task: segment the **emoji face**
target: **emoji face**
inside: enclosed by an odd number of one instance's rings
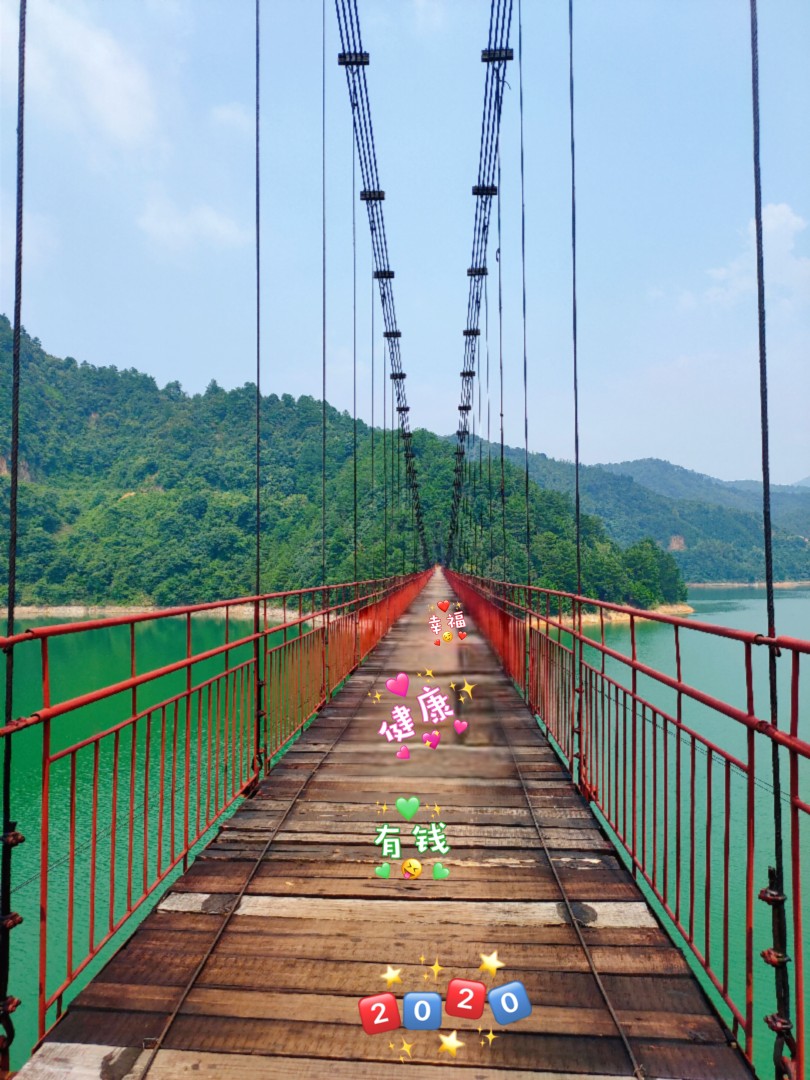
[[[443,633],[442,637],[445,642],[449,642],[452,640],[453,636],[452,632],[448,630]]]
[[[403,875],[406,879],[419,877],[422,871],[422,865],[416,858],[409,858],[403,862],[401,867]]]

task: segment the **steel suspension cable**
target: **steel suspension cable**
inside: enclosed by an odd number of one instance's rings
[[[19,437],[21,313],[23,256],[24,136],[25,102],[25,57],[27,0],[21,0],[19,9],[17,142],[14,322],[12,349],[12,385],[9,518],[7,636],[11,637],[15,630],[18,530]],[[11,819],[11,788],[12,738],[4,739],[3,776],[3,840],[0,858],[0,915],[4,920],[0,930],[0,999],[6,1006],[0,1013],[0,1021],[5,1035],[0,1040],[0,1068],[7,1071],[9,1067],[9,1048],[16,1034],[10,1011],[19,1001],[8,996],[10,948],[10,934],[15,924],[11,919],[11,884],[13,839],[17,822]],[[6,653],[5,692],[5,724],[10,725],[13,715],[13,686],[14,652],[10,648]]]
[[[326,0],[322,0],[322,471],[321,544],[322,568],[321,585],[326,586],[326,429],[327,425],[326,406],[326,376],[327,372],[326,349],[326,330],[327,322],[326,299],[326,228],[327,224],[326,213]]]
[[[527,570],[526,585],[531,586],[531,546],[528,425],[527,353],[527,319],[525,197],[524,142],[523,50],[522,13],[522,0],[518,0],[519,60],[519,96],[520,142],[521,210],[521,244],[522,290],[523,354],[524,422],[525,482],[526,548]]]
[[[504,581],[508,579],[507,562],[507,552],[505,514],[505,470],[504,447],[504,394],[503,361],[503,314],[502,291],[502,233],[501,210],[501,171],[499,158],[498,163],[497,229],[498,241],[497,259],[498,265],[498,307],[499,341],[500,410],[500,460],[501,478],[500,485],[503,553],[502,576]]]
[[[569,106],[570,128],[571,194],[572,301],[573,375],[574,415],[575,500],[575,522],[577,594],[582,596],[581,537],[580,464],[578,373],[577,318],[577,269],[576,216],[575,128],[574,97],[573,40],[573,0],[569,0]]]
[[[484,295],[485,301],[486,364],[487,419],[488,472],[489,524],[489,559],[488,576],[492,578],[494,553],[493,546],[493,503],[492,470],[491,417],[490,374],[489,308],[488,303],[488,287],[485,283]]]
[[[352,257],[353,269],[352,273],[353,295],[353,459],[353,531],[354,551],[353,558],[354,582],[358,581],[358,544],[357,457],[357,262],[356,239],[356,173],[354,139],[352,131],[351,151],[352,155]]]
[[[256,513],[255,536],[255,596],[261,593],[261,556],[260,552],[261,534],[261,390],[261,257],[260,226],[260,1],[256,0],[255,9],[255,265],[256,287],[256,397],[255,406],[256,472],[255,485]]]
[[[345,68],[350,98],[357,106],[354,110],[354,128],[363,185],[361,199],[366,202],[372,243],[374,278],[378,280],[385,335],[396,385],[395,389],[400,430],[406,443],[406,479],[411,498],[415,505],[415,520],[425,562],[428,555],[421,501],[410,431],[399,340],[401,335],[397,325],[392,283],[394,272],[390,269],[382,204],[385,194],[380,188],[373,129],[365,70],[370,58],[363,48],[356,0],[335,0],[335,4],[342,51],[338,59]]]
[[[374,279],[372,274],[371,281],[371,419],[371,500],[372,512],[376,511],[375,470],[375,311],[374,302],[375,298]],[[372,541],[371,549],[372,553],[372,579],[376,580],[376,572],[375,545]]]
[[[763,501],[763,519],[768,637],[776,637],[772,542],[766,325],[760,149],[760,121],[757,0],[750,0],[750,39],[752,86],[752,121],[757,283],[758,351]],[[772,739],[772,766],[774,833],[774,866],[769,868],[768,901],[771,907],[776,1003],[776,1013],[765,1018],[775,1037],[773,1060],[777,1080],[794,1076],[794,1070],[783,1054],[786,1045],[795,1063],[797,1048],[792,1032],[790,986],[787,965],[787,934],[784,885],[781,768],[778,743]],[[769,697],[771,724],[778,727],[777,650],[769,646]]]
[[[260,0],[256,0],[255,7],[255,267],[256,289],[256,384],[255,407],[255,578],[253,614],[255,687],[254,694],[254,765],[257,771],[261,771],[264,759],[262,750],[263,690],[264,683],[261,676],[260,613],[259,596],[261,592],[261,264],[260,103]]]
[[[388,577],[388,500],[387,477],[387,447],[386,424],[387,395],[386,388],[386,351],[383,347],[381,360],[382,370],[383,430],[383,483],[384,505],[384,576]]]
[[[479,325],[483,286],[487,273],[487,251],[492,199],[499,189],[495,185],[506,62],[514,55],[508,45],[512,14],[512,0],[491,0],[488,46],[482,53],[481,60],[487,64],[486,68],[477,182],[473,188],[473,194],[476,198],[471,267],[467,270],[470,280],[467,308],[467,323],[464,332],[465,344],[453,490],[446,560],[449,564],[453,564],[460,513],[465,509],[465,461],[466,443],[469,432],[469,415],[473,405],[473,380],[475,376],[475,339],[480,333]]]

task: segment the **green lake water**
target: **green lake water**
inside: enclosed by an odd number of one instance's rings
[[[724,768],[719,758],[698,752],[694,786],[697,806],[705,808],[696,816],[694,884],[685,867],[680,898],[685,907],[692,883],[696,897],[694,931],[696,942],[702,943],[708,917],[714,970],[722,969],[722,940],[725,917],[721,884],[724,865]],[[769,908],[755,896],[768,883],[767,868],[773,861],[774,825],[771,749],[765,739],[757,736],[755,761],[754,984],[754,1054],[758,1072],[764,1077],[771,1075],[772,1036],[759,1020],[775,1010],[773,974],[758,955],[772,944]],[[680,635],[682,678],[693,686],[744,711],[746,707],[744,655],[741,644],[684,631]],[[730,773],[730,822],[728,934],[729,987],[738,1006],[744,1002],[744,967],[741,950],[745,931],[745,842],[748,822],[745,779],[733,769]],[[760,588],[692,589],[688,602],[695,610],[692,620],[766,634],[767,627],[765,591]],[[747,735],[745,727],[695,702],[683,699],[683,722],[724,750],[746,760]],[[645,621],[635,629],[638,660],[674,677],[676,662],[672,629]],[[810,640],[810,589],[780,589],[776,591],[776,625],[779,635]],[[753,660],[756,715],[768,719],[767,651],[755,648]],[[658,806],[658,867],[660,888],[664,829],[670,828],[670,881],[674,868],[672,791],[674,787],[674,733],[669,734],[670,821],[663,821]],[[803,821],[801,866],[804,928],[810,927],[810,821]],[[810,742],[810,656],[801,660],[799,736]],[[674,717],[677,694],[640,676],[637,693]],[[790,700],[790,659],[786,654],[777,661],[780,727],[788,728]],[[604,639],[609,647],[627,656],[631,651],[630,631],[626,624],[607,625]],[[788,809],[788,758],[781,754],[783,824],[786,858],[790,857]],[[711,903],[705,911],[706,884],[704,862],[707,842],[711,844]],[[681,780],[685,791],[690,790],[688,742],[683,740]],[[627,669],[617,662],[608,662],[607,673],[629,687]],[[810,763],[801,763],[800,787],[806,801],[810,790]],[[712,782],[713,819],[707,824],[705,811],[707,784]],[[687,805],[679,820],[685,848],[690,826]],[[805,929],[804,970],[810,969],[810,943]],[[648,848],[652,837],[652,806],[647,803]],[[788,954],[796,948],[791,936]],[[658,765],[662,763],[659,734]]]
[[[35,1042],[39,920],[39,833],[41,790],[42,729],[35,728],[14,737],[14,814],[27,841],[13,852],[13,907],[26,921],[12,933],[12,965],[9,992],[24,1001],[14,1017],[18,1032],[12,1064],[19,1068]],[[120,628],[53,640],[51,648],[52,696],[55,701],[129,676],[129,630]],[[717,639],[690,641],[696,635],[682,634],[683,678],[704,690],[740,707],[745,706],[740,649]],[[765,591],[752,589],[693,590],[690,601],[700,621],[765,632]],[[68,891],[65,846],[69,809],[69,770],[55,770],[50,801],[54,836],[49,854],[51,889],[50,909],[57,926],[64,924],[63,904]],[[137,639],[138,671],[143,672],[186,655],[185,622],[173,619],[140,626]],[[53,738],[56,749],[110,726],[127,715],[127,699],[86,708],[80,714],[53,721]],[[757,759],[757,835],[755,889],[763,887],[773,836],[770,761],[761,747]],[[18,650],[15,671],[15,715],[25,715],[39,707],[39,649],[33,645]],[[784,635],[810,639],[810,589],[777,591],[777,629]],[[637,642],[640,660],[674,675],[672,632],[650,622],[638,627]],[[745,736],[735,723],[695,706],[687,713],[688,722],[718,744],[744,756]],[[769,944],[766,905],[756,902],[755,951],[758,984],[755,1017],[773,1010],[771,973],[758,958],[758,952]],[[186,678],[181,672],[140,690],[138,704],[141,709],[182,691]],[[193,652],[217,647],[224,642],[224,622],[208,618],[193,624]],[[52,989],[64,973],[66,941],[49,944],[49,982]],[[803,663],[802,736],[810,740],[810,663]],[[756,656],[757,696],[760,716],[767,714],[765,654]],[[629,629],[616,624],[606,629],[607,644],[621,652],[629,651]],[[741,890],[735,887],[730,919],[730,937],[733,942],[741,933],[739,905]],[[770,1038],[760,1027],[756,1059],[766,1077]],[[742,879],[744,851],[735,845],[730,854],[733,885]],[[195,672],[195,682],[223,670],[221,657]],[[786,723],[788,695],[787,670],[779,669],[780,693]],[[87,976],[97,970],[121,941],[120,935],[88,969]],[[656,692],[655,703],[663,709],[674,709],[674,694]],[[742,804],[740,783],[735,779],[732,792],[732,818]],[[231,625],[230,639],[252,632],[251,624]],[[732,987],[743,976],[732,958],[729,978]],[[83,911],[77,907],[76,926],[86,926],[88,900]],[[732,836],[744,835],[745,820],[734,820]],[[126,829],[126,807],[120,808],[118,828]],[[723,915],[716,903],[708,917],[716,921]],[[705,843],[705,821],[696,835],[698,844]],[[810,775],[801,779],[806,799],[810,790]],[[251,645],[230,659],[249,658]],[[810,881],[805,881],[804,896],[810,902]],[[140,743],[136,748],[139,764],[144,752]],[[129,929],[147,913],[142,908]],[[86,943],[75,940],[77,956]],[[721,928],[713,923],[712,933],[716,940]],[[807,878],[810,852],[802,869]],[[87,871],[78,859],[77,875]],[[87,814],[87,805],[78,809],[79,817]],[[806,912],[805,925],[810,927],[810,911]],[[712,839],[721,853],[720,837]],[[107,894],[97,900],[102,910]],[[702,930],[702,912],[695,930]],[[156,891],[161,895],[171,878]],[[109,865],[102,868],[109,879]]]

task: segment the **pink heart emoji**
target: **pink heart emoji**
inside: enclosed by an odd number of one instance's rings
[[[459,639],[463,640],[466,638],[467,634],[465,631],[459,631],[458,634]]]
[[[457,718],[454,722],[454,728],[457,734],[462,734],[468,727],[468,722]]]
[[[403,744],[396,753],[396,757],[402,760],[406,760],[410,758],[410,754],[409,750],[407,746]]]
[[[434,640],[434,645],[439,646],[440,646],[441,642],[439,639],[435,639],[437,640]]]
[[[404,697],[407,695],[409,684],[409,678],[406,673],[400,672],[395,678],[393,677],[386,680],[386,688],[393,694]]]
[[[443,601],[436,604],[441,611],[446,612],[450,605],[450,601]]]
[[[440,733],[435,729],[432,733],[424,733],[422,737],[423,742],[435,750],[440,742]]]

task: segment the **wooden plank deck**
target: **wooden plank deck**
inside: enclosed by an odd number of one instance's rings
[[[243,1080],[321,1077],[336,1080],[386,1077],[402,1062],[424,1080],[453,1076],[607,1080],[634,1075],[629,1056],[570,919],[542,844],[543,840],[567,892],[616,1018],[648,1077],[688,1080],[735,1080],[753,1075],[725,1033],[679,951],[669,941],[479,633],[468,623],[466,640],[436,647],[427,627],[428,605],[454,597],[438,572],[412,607],[323,713],[91,984],[77,997],[42,1047],[18,1075],[20,1080],[70,1077],[136,1080],[148,1065],[149,1080],[227,1077]],[[358,999],[385,991],[387,965],[400,971],[391,989],[401,1007],[404,993],[426,989],[444,994],[450,978],[477,979],[491,986],[520,979],[532,1004],[531,1016],[505,1028],[495,1024],[488,1005],[480,1021],[444,1016],[440,1032],[398,1030],[370,1037],[359,1024]],[[444,821],[450,854],[424,854],[422,877],[405,881],[394,858],[387,881],[374,874],[382,858],[373,841],[380,823],[400,824],[404,859],[415,854],[410,829]],[[436,751],[421,744],[423,726],[415,700],[427,668],[469,726],[461,736],[445,720]],[[400,671],[409,673],[416,732],[408,762],[377,731],[399,699],[386,692],[384,680]],[[416,795],[421,804],[413,823],[406,822],[393,807],[397,797]],[[496,951],[504,965],[494,977],[479,970],[482,955]],[[474,684],[473,699],[457,705],[449,683]],[[453,1057],[439,1039],[454,1030],[463,1045]],[[433,880],[432,866],[438,859],[451,873],[446,880]],[[158,1050],[153,1044],[176,1012]]]

